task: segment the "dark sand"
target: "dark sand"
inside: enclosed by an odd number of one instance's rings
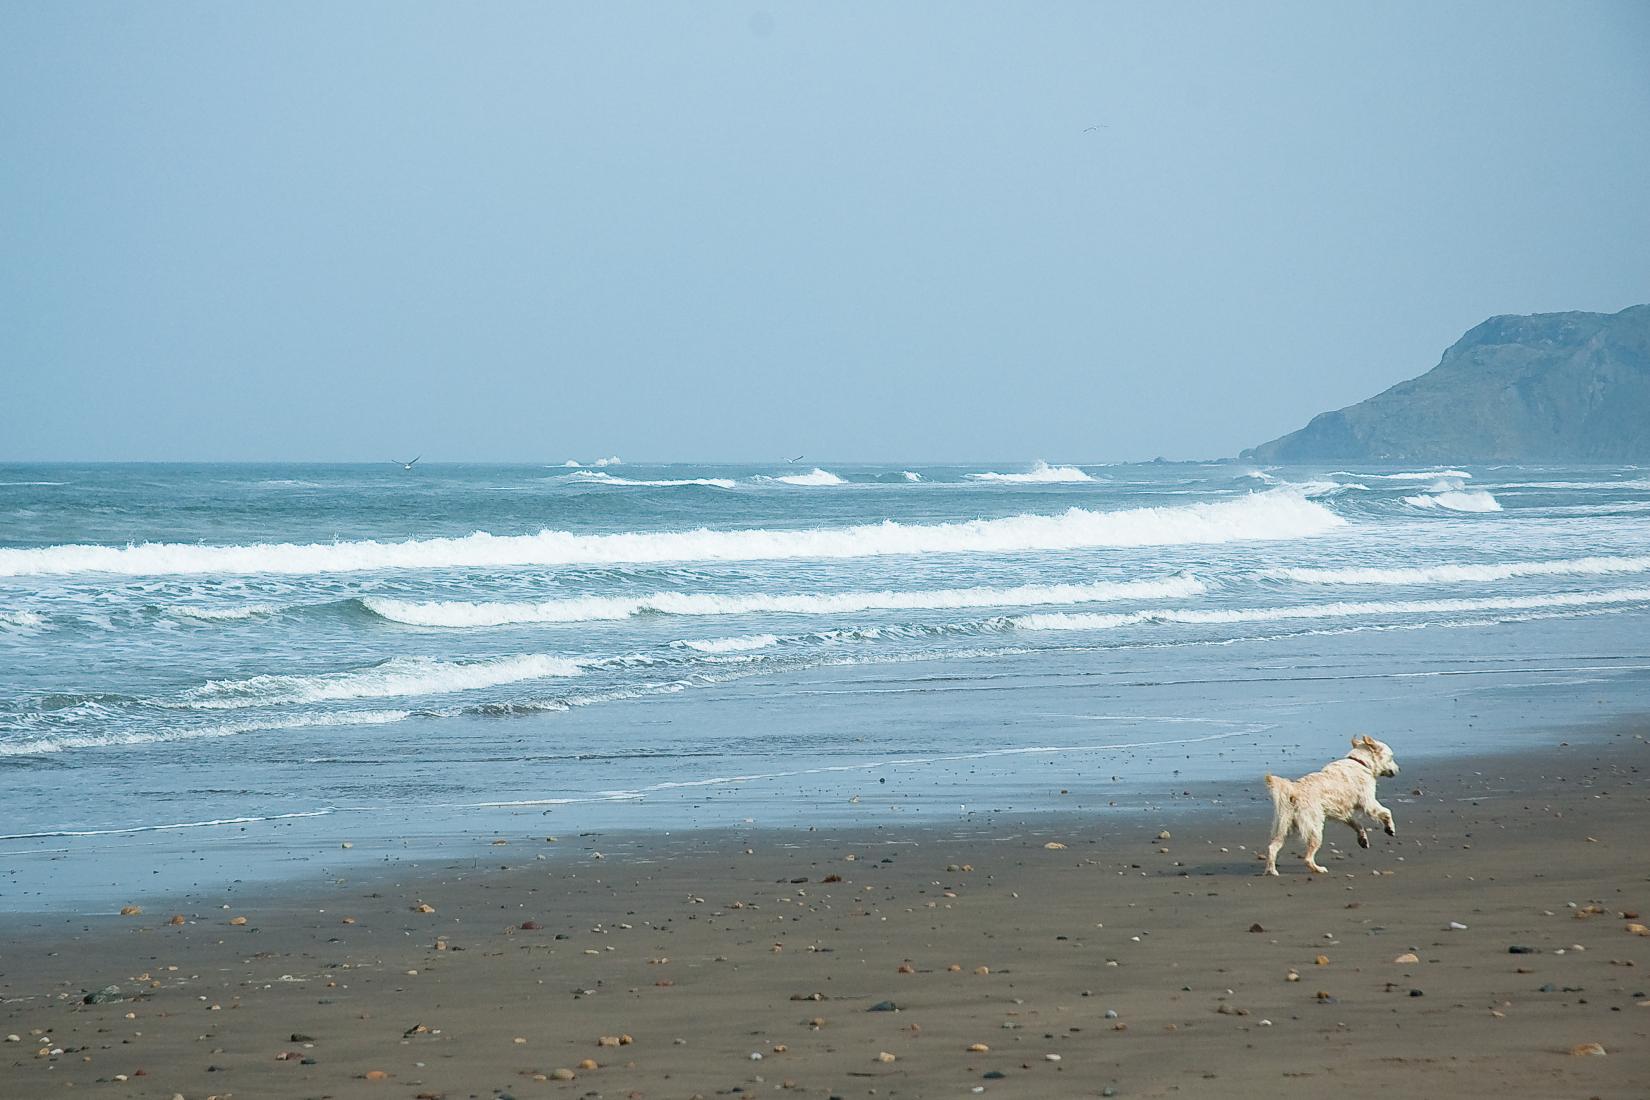
[[[459,842],[450,860],[312,885],[145,907],[138,916],[0,917],[0,1039],[0,1096],[263,1097],[927,1097],[1203,1096],[1650,1097],[1650,939],[1629,930],[1650,912],[1650,747],[1640,722],[1528,754],[1425,764],[1381,785],[1400,832],[1360,852],[1349,829],[1331,827],[1328,877],[1308,877],[1292,841],[1278,880],[1256,876],[1269,815],[1258,783],[1209,810],[1095,820],[1068,815],[981,827],[645,838],[524,836]],[[125,999],[89,1006],[82,996],[113,983]],[[1597,1042],[1605,1056],[1570,1053]]]

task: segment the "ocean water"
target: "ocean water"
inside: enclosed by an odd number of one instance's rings
[[[1401,761],[1527,742],[1643,707],[1650,678],[1650,470],[1593,467],[1259,468],[1234,464],[871,466],[592,465],[0,465],[0,909],[43,909],[244,879],[270,879],[410,852],[452,836],[980,819],[1052,808],[1144,813],[1224,780],[1315,767],[1365,730],[1394,743]]]

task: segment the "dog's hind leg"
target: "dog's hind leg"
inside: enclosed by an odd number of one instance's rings
[[[1302,823],[1303,833],[1306,841],[1305,860],[1308,867],[1312,872],[1321,874],[1327,873],[1327,869],[1316,862],[1315,857],[1322,845],[1322,823],[1320,822]]]
[[[1276,877],[1279,873],[1276,867],[1276,857],[1284,845],[1287,835],[1288,826],[1286,822],[1279,828],[1275,828],[1266,852],[1264,874]]]
[[[1289,781],[1270,774],[1265,777],[1265,782],[1274,804],[1274,815],[1271,835],[1265,858],[1264,874],[1274,876],[1279,874],[1276,868],[1276,858],[1286,841],[1295,819],[1295,807],[1292,795],[1293,784]]]

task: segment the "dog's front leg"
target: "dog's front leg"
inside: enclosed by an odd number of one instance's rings
[[[1350,817],[1344,819],[1346,824],[1356,833],[1358,842],[1361,848],[1368,849],[1370,845],[1367,832],[1363,826],[1357,821]]]
[[[1383,825],[1385,833],[1390,836],[1396,836],[1393,814],[1377,801],[1371,800],[1369,808],[1370,815]]]

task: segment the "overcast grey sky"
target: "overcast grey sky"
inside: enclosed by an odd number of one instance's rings
[[[1103,459],[1229,455],[1429,368],[1463,331],[1492,313],[1621,309],[1650,295],[1650,4],[1626,3],[979,4],[109,3],[0,0],[0,459],[320,459],[535,460],[617,453],[629,459]]]

